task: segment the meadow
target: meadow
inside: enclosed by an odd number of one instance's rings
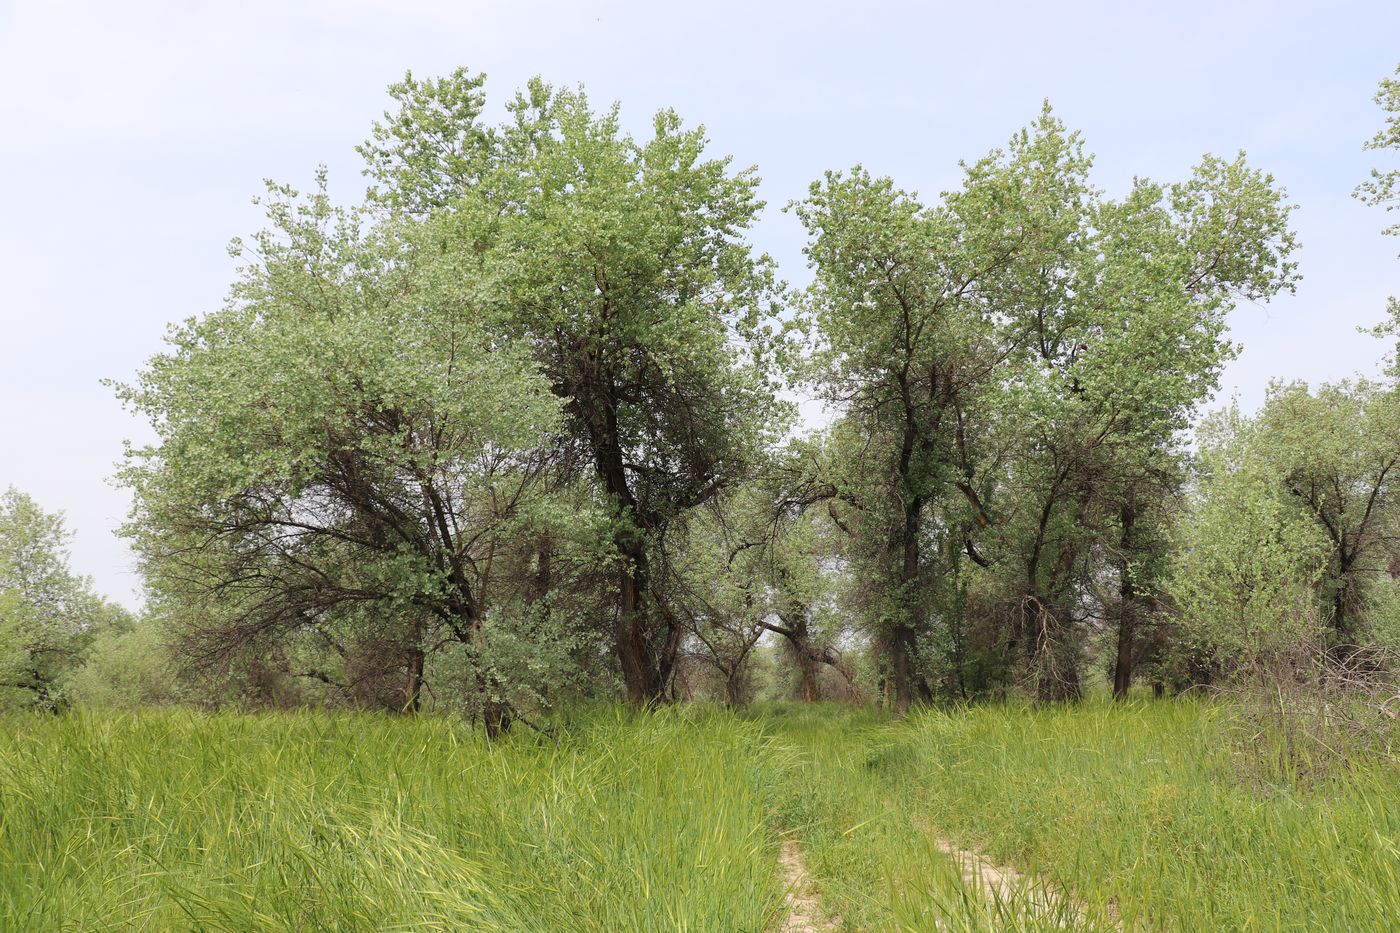
[[[1384,929],[1400,911],[1400,798],[1394,765],[1375,762],[1305,786],[1243,778],[1230,739],[1229,709],[1202,701],[1090,703],[1060,709],[1002,705],[917,713],[903,720],[833,705],[763,707],[743,714],[687,706],[639,716],[606,707],[579,711],[554,723],[552,736],[522,728],[494,744],[457,720],[311,711],[266,714],[72,711],[59,716],[13,715],[0,719],[0,919],[12,930],[691,930]],[[787,917],[793,866],[784,851],[800,853],[810,917]]]

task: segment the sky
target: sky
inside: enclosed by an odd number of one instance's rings
[[[267,178],[308,188],[319,163],[329,167],[332,194],[348,203],[364,191],[356,146],[389,103],[384,89],[408,70],[427,78],[461,66],[486,73],[493,112],[534,74],[556,84],[582,84],[597,105],[620,101],[624,123],[640,136],[656,110],[668,107],[708,129],[713,151],[759,167],[768,208],[751,235],[793,285],[807,282],[802,229],[782,208],[825,170],[860,164],[931,200],[959,182],[958,160],[982,156],[1034,117],[1045,98],[1097,156],[1095,182],[1116,196],[1138,175],[1166,182],[1186,176],[1203,153],[1248,152],[1251,163],[1274,174],[1296,203],[1302,280],[1296,295],[1235,311],[1231,334],[1245,349],[1224,375],[1218,405],[1235,395],[1246,409],[1260,404],[1269,379],[1333,380],[1373,371],[1387,347],[1356,329],[1379,322],[1387,295],[1400,293],[1400,242],[1380,235],[1387,218],[1351,198],[1351,191],[1385,155],[1360,149],[1383,121],[1370,97],[1400,60],[1400,3],[1111,3],[669,2],[360,0],[211,3],[0,1],[0,489],[12,484],[68,518],[74,570],[93,577],[99,591],[131,607],[140,605],[140,580],[126,544],[114,533],[129,508],[129,496],[110,482],[125,441],[146,443],[150,429],[121,408],[103,379],[129,380],[161,346],[168,324],[218,309],[234,276],[227,241],[262,226],[253,199]]]

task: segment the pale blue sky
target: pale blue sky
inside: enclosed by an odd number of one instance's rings
[[[1048,99],[1098,156],[1097,183],[1118,194],[1136,174],[1167,181],[1182,176],[1202,153],[1247,150],[1253,163],[1274,173],[1297,202],[1303,282],[1296,297],[1237,311],[1233,334],[1247,349],[1226,374],[1223,391],[1255,406],[1271,376],[1321,381],[1372,369],[1383,347],[1354,329],[1378,321],[1387,294],[1400,293],[1400,242],[1379,236],[1383,215],[1354,202],[1349,193],[1378,159],[1359,146],[1382,122],[1370,99],[1378,80],[1400,62],[1400,3],[977,4],[556,2],[474,3],[356,0],[322,4],[249,0],[237,3],[0,2],[0,284],[0,487],[14,483],[50,509],[63,509],[75,531],[74,564],[109,595],[134,606],[140,586],[124,544],[112,534],[128,503],[108,482],[124,438],[146,437],[98,379],[127,379],[160,345],[166,323],[217,308],[232,277],[226,241],[260,226],[251,201],[264,177],[305,184],[320,161],[329,165],[333,193],[353,199],[364,186],[353,148],[386,104],[383,88],[409,68],[427,77],[461,65],[487,72],[494,104],[537,73],[556,83],[583,83],[598,104],[620,100],[627,124],[643,132],[651,113],[664,105],[709,128],[715,150],[759,166],[770,210],[753,235],[793,283],[806,281],[799,227],[778,209],[824,170],[859,162],[931,197],[957,182],[957,163],[1002,143]]]

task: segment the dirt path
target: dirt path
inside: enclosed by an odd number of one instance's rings
[[[936,848],[954,861],[970,895],[983,901],[989,910],[996,913],[998,905],[1022,915],[1028,914],[1069,929],[1077,929],[1086,922],[1086,911],[1067,896],[1043,881],[1009,866],[998,864],[972,850],[958,846],[940,835],[929,825],[921,823],[919,827],[926,832]],[[785,881],[787,914],[774,933],[829,933],[840,928],[839,918],[827,918],[822,911],[820,901],[796,841],[789,838],[782,843],[780,862]],[[1117,928],[1116,917],[1112,927]]]
[[[1088,912],[1067,893],[1059,890],[1044,880],[1021,872],[1012,867],[995,863],[973,850],[959,846],[945,838],[925,822],[919,821],[920,828],[929,836],[936,848],[954,861],[969,892],[980,897],[994,910],[998,904],[1011,905],[1017,911],[1060,923],[1067,929],[1077,929],[1087,924]],[[1111,929],[1120,928],[1116,917],[1110,917]]]
[[[1029,886],[1026,876],[1010,866],[997,865],[974,851],[958,846],[939,834],[933,827],[919,820],[919,826],[929,837],[938,850],[951,858],[957,866],[965,884],[982,892],[990,899],[1010,900]]]
[[[785,898],[788,909],[787,914],[776,933],[825,933],[839,929],[839,921],[826,919],[821,909],[819,899],[813,888],[812,881],[795,840],[789,839],[783,841],[780,857],[786,888]]]

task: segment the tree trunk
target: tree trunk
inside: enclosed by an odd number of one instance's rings
[[[471,645],[476,671],[476,681],[482,705],[482,717],[488,739],[494,740],[508,731],[512,721],[511,708],[508,700],[501,698],[503,686],[499,679],[490,672],[485,662],[485,649],[480,612],[474,607],[466,613],[473,639]]]
[[[615,648],[629,704],[636,709],[662,700],[678,641],[670,631],[663,648],[671,657],[659,658],[652,645],[651,614],[645,600],[649,590],[649,566],[645,537],[647,526],[627,479],[613,398],[597,398],[586,413],[593,449],[596,473],[620,511],[623,524],[614,538],[614,544],[624,564],[619,573],[618,615],[615,630]]]
[[[769,626],[770,630],[776,631],[787,639],[793,652],[799,669],[801,698],[804,703],[815,703],[819,697],[818,672],[821,665],[826,664],[837,670],[849,683],[853,680],[853,674],[841,660],[840,655],[828,646],[818,650],[813,647],[808,627],[807,612],[805,606],[793,605],[784,613],[780,613],[780,619],[784,623],[782,627]]]
[[[507,703],[488,699],[483,709],[483,719],[488,739],[494,740],[505,734],[510,728],[512,721],[511,710]]]
[[[1037,680],[1036,693],[1038,702],[1057,702],[1079,699],[1082,694],[1080,679],[1078,646],[1071,628],[1068,607],[1072,604],[1074,567],[1079,555],[1079,547],[1072,536],[1061,543],[1056,562],[1048,582],[1042,590],[1037,579],[1038,555],[1030,564],[1028,596],[1024,603],[1034,609],[1027,648],[1030,653]],[[1087,486],[1079,495],[1076,520],[1082,526],[1086,520],[1092,493]],[[1050,516],[1048,508],[1042,515],[1042,529]]]
[[[1116,699],[1126,699],[1131,685],[1133,662],[1133,625],[1131,604],[1125,603],[1122,607],[1122,615],[1119,626],[1117,648],[1115,660],[1113,694]]]
[[[892,634],[891,644],[892,678],[894,690],[894,709],[897,714],[905,714],[913,703],[913,634],[908,626],[901,625],[895,628]]]
[[[1122,505],[1120,512],[1122,531],[1120,542],[1121,555],[1119,560],[1120,594],[1118,636],[1115,662],[1113,692],[1116,699],[1126,699],[1130,688],[1133,670],[1133,656],[1136,619],[1136,595],[1129,556],[1133,546],[1133,531],[1137,514],[1131,502]]]
[[[737,669],[733,672],[725,674],[725,703],[728,708],[737,709],[742,705],[742,693],[739,681],[739,673]]]
[[[421,710],[421,697],[425,664],[425,653],[420,645],[413,645],[409,651],[406,678],[404,689],[405,700],[402,708],[404,712],[415,714]]]
[[[817,662],[812,653],[804,648],[798,648],[798,657],[801,680],[801,689],[802,703],[813,704],[817,698]]]
[[[899,619],[893,631],[890,645],[895,694],[895,711],[900,714],[907,712],[913,702],[915,686],[914,658],[917,634],[920,630],[923,611],[918,584],[920,565],[920,540],[923,500],[915,495],[906,503],[901,543],[902,547],[900,581],[904,609],[903,618]]]
[[[1355,562],[1355,550],[1349,554],[1343,546],[1338,553],[1338,577],[1333,599],[1333,633],[1337,643],[1333,647],[1333,654],[1340,658],[1346,657],[1356,641],[1350,616],[1352,576]]]
[[[632,567],[620,570],[620,603],[615,634],[615,645],[629,704],[636,708],[655,702],[660,696],[660,687],[647,635],[647,629],[642,599],[641,579]]]
[[[534,597],[536,601],[544,601],[548,596],[552,586],[552,572],[551,568],[553,545],[548,539],[540,541],[537,547],[537,566],[534,583],[535,587]]]
[[[648,706],[663,698],[679,642],[673,629],[663,643],[670,656],[662,659],[652,647],[651,612],[645,601],[650,593],[645,535],[651,530],[627,479],[627,470],[617,418],[617,389],[612,377],[586,349],[577,361],[588,380],[563,385],[563,392],[587,428],[595,473],[619,512],[620,524],[612,543],[623,563],[617,582],[617,621],[612,635],[628,703],[634,707]]]

